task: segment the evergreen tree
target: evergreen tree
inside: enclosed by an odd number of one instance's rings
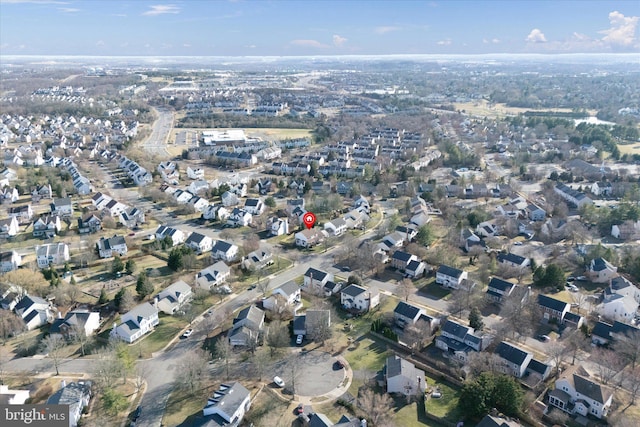
[[[469,324],[474,330],[479,331],[483,329],[484,325],[481,312],[480,311],[475,305],[470,311],[468,318],[469,322]]]
[[[105,288],[101,289],[100,295],[98,300],[98,304],[105,304],[108,302],[108,298]]]
[[[154,290],[153,284],[149,281],[147,276],[145,272],[141,272],[138,276],[136,284],[136,291],[138,295],[142,298],[152,294]]]

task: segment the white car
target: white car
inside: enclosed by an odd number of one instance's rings
[[[296,345],[302,345],[303,341],[303,335],[299,334],[301,335],[297,335],[296,340]]]
[[[284,380],[278,376],[275,376],[273,379],[273,381],[278,387],[283,388],[284,388],[285,384]]]
[[[193,332],[193,329],[189,328],[191,329],[187,329],[182,335],[183,338],[187,338],[191,336]]]

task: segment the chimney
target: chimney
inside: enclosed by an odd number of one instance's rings
[[[61,381],[61,385],[60,389],[64,389],[66,386],[66,381],[64,380]]]
[[[58,319],[62,319],[63,318],[61,313],[59,310],[57,316]]]

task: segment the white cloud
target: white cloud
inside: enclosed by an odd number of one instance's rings
[[[95,45],[98,47],[103,47],[107,44],[102,40],[98,40],[100,41],[97,41]]]
[[[525,41],[529,42],[530,43],[543,43],[547,42],[546,38],[544,34],[540,29],[534,28],[529,34],[526,38]]]
[[[378,34],[385,34],[396,31],[400,30],[400,28],[396,26],[379,26],[374,29],[374,32]]]
[[[192,46],[192,45],[188,43],[184,43],[183,46],[183,47],[188,48]]]
[[[636,36],[635,35],[640,17],[636,16],[627,17],[618,11],[614,11],[608,14],[611,28],[599,32],[606,35],[601,40],[611,45],[628,46],[633,45],[636,40]]]
[[[441,40],[436,43],[437,45],[442,46],[450,46],[452,44],[452,40],[450,39],[444,39],[446,40]]]
[[[339,35],[333,35],[333,44],[338,47],[341,47],[347,40],[346,38],[342,37]]]
[[[80,9],[76,8],[60,8],[57,10],[59,10],[64,13],[75,13],[80,12]]]
[[[483,39],[483,43],[486,44],[499,44],[500,42],[501,41],[497,38],[489,39],[484,38],[486,39]]]
[[[142,13],[142,15],[149,16],[153,16],[165,14],[179,14],[181,9],[175,5],[151,5],[149,10]]]
[[[299,39],[295,40],[291,40],[290,44],[298,46],[317,48],[323,49],[328,47],[328,46],[316,40],[304,39]]]

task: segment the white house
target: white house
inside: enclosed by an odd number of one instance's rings
[[[392,355],[387,358],[385,368],[386,389],[387,393],[398,393],[407,396],[422,395],[426,389],[425,372],[415,367],[414,364],[396,355]]]
[[[639,305],[638,301],[631,296],[617,294],[613,294],[606,297],[601,304],[596,307],[596,311],[607,319],[630,323],[634,318],[636,316]]]
[[[458,289],[462,283],[468,276],[467,272],[456,268],[445,265],[440,265],[436,273],[436,283],[444,286],[449,288]]]
[[[128,251],[124,236],[119,236],[115,235],[111,238],[107,238],[101,237],[100,239],[96,244],[97,249],[101,258],[108,258],[113,256],[116,254],[122,256],[126,255],[127,251]]]
[[[341,218],[336,218],[335,220],[329,221],[324,224],[324,230],[331,235],[336,236],[340,236],[347,231],[347,224],[345,220]]]
[[[175,314],[181,307],[191,299],[192,293],[191,286],[180,279],[163,290],[158,294],[157,309],[169,315]]]
[[[334,280],[334,274],[326,272],[312,268],[308,268],[303,277],[303,287],[309,289],[320,289],[329,282]]]
[[[208,400],[203,410],[203,415],[212,419],[215,424],[209,424],[214,425],[234,427],[239,426],[242,421],[245,414],[249,411],[251,404],[250,392],[238,382],[227,384],[221,384],[217,391]]]
[[[192,167],[187,167],[187,170],[186,170],[188,178],[194,180],[204,179],[204,170],[200,168],[194,169],[190,168]]]
[[[300,286],[293,281],[289,281],[274,290],[272,296],[263,301],[263,308],[270,310],[274,310],[277,303],[277,296],[281,296],[282,300],[286,306],[294,307],[300,302],[301,298],[301,293]]]
[[[30,395],[30,390],[25,390],[9,389],[9,385],[0,385],[0,400],[3,404],[14,405],[21,405],[25,403],[29,399]]]
[[[341,291],[341,304],[344,309],[359,312],[366,312],[374,308],[379,304],[380,298],[379,291],[376,289],[369,289],[353,284],[351,284]]]
[[[61,224],[60,217],[56,215],[50,214],[42,214],[38,219],[33,222],[32,227],[33,231],[32,233],[34,237],[39,237],[52,238],[60,232],[61,228]]]
[[[196,273],[195,283],[197,287],[207,290],[210,290],[226,281],[230,277],[231,271],[229,267],[223,261],[219,261]]]
[[[51,209],[51,213],[59,216],[63,218],[71,218],[74,212],[73,205],[70,198],[56,198],[50,205]]]
[[[223,260],[227,262],[234,261],[238,253],[238,246],[235,245],[222,240],[217,240],[211,249],[213,258]]]
[[[49,334],[59,334],[66,338],[71,338],[80,331],[87,337],[92,336],[100,326],[100,312],[94,312],[84,309],[77,309],[68,312],[64,318],[59,318],[54,321],[49,329]]]
[[[231,212],[227,220],[227,224],[233,227],[238,227],[249,226],[252,221],[252,214],[245,210],[246,209],[242,209],[235,207]]]
[[[422,315],[426,315],[426,311],[422,308],[416,306],[403,301],[400,301],[394,310],[394,320],[397,326],[403,329],[408,325],[412,325],[416,323]]]
[[[48,244],[37,246],[35,250],[37,263],[39,268],[46,268],[52,265],[60,265],[70,260],[69,247],[66,243],[58,243]]]
[[[163,225],[160,225],[155,233],[155,240],[161,240],[168,236],[172,239],[173,247],[185,242],[185,235],[181,230]]]
[[[16,217],[20,223],[24,223],[28,222],[32,219],[33,215],[33,211],[31,205],[27,204],[28,205],[17,206],[13,206],[9,208],[8,213],[9,217]]]
[[[244,209],[252,215],[259,215],[263,213],[265,209],[265,206],[261,199],[255,198],[248,198],[247,200],[246,198]]]
[[[26,295],[14,306],[14,312],[23,319],[28,330],[32,330],[53,321],[53,317],[54,317],[51,304],[47,301],[39,297]]]
[[[250,252],[247,256],[243,258],[242,264],[242,268],[252,271],[265,268],[273,264],[273,253],[268,249],[258,249],[258,250]]]
[[[495,353],[502,359],[503,363],[501,367],[503,373],[509,375],[519,378],[523,377],[529,364],[533,358],[533,354],[517,347],[502,340],[496,349]]]
[[[604,258],[597,258],[592,260],[587,271],[587,273],[591,281],[595,283],[607,283],[618,275],[617,271],[617,267],[614,266]]]
[[[275,236],[284,235],[289,233],[289,222],[287,218],[279,218],[275,217],[272,218],[268,227],[270,235]]]
[[[88,406],[92,395],[91,389],[92,385],[92,381],[84,381],[72,382],[66,385],[63,380],[62,387],[47,399],[46,403],[50,405],[63,405],[68,406],[69,411],[68,416],[69,427],[76,427],[81,419],[83,409]]]
[[[252,305],[241,310],[233,321],[233,325],[228,334],[229,343],[234,347],[239,346],[246,347],[252,343],[256,343],[258,339],[258,336],[263,328],[264,324],[265,315],[264,311],[254,305]]]
[[[22,265],[22,256],[14,250],[10,251],[0,252],[0,272],[7,272],[15,270]]]
[[[185,242],[185,245],[191,248],[198,253],[203,253],[211,250],[213,245],[213,241],[210,237],[203,235],[199,233],[193,232],[187,239]]]
[[[149,303],[146,302],[137,306],[128,312],[121,316],[121,324],[114,328],[111,332],[112,336],[116,336],[126,342],[131,343],[135,341],[147,333],[152,331],[155,326],[159,324],[158,309]]]
[[[496,258],[498,263],[504,264],[516,268],[522,268],[527,267],[531,264],[529,259],[512,253],[499,253]]]
[[[561,376],[555,383],[555,389],[549,393],[549,403],[554,406],[562,410],[571,414],[578,414],[584,416],[592,415],[597,418],[601,418],[607,415],[613,400],[613,390],[595,381],[583,367],[577,366],[564,372]]]
[[[13,237],[17,235],[19,231],[19,223],[17,217],[10,217],[5,219],[0,220],[0,238],[8,238]]]
[[[441,328],[441,333],[437,336],[435,341],[436,347],[448,353],[453,357],[461,361],[466,361],[468,354],[472,351],[482,351],[486,344],[481,336],[475,334],[474,329],[451,320],[448,318]]]

